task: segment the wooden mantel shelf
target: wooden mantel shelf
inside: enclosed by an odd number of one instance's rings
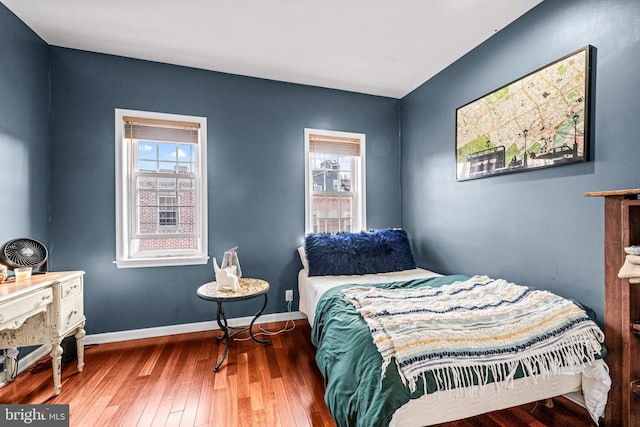
[[[640,194],[640,189],[628,189],[626,190],[600,191],[601,192],[588,192],[583,195],[586,197],[597,197],[620,196],[632,196]]]

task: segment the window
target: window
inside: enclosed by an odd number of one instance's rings
[[[365,178],[365,135],[361,134],[310,129],[305,129],[305,228],[307,233],[331,233],[360,231],[366,229]]]
[[[116,263],[119,268],[203,264],[208,262],[207,227],[206,118],[138,111],[116,109],[116,223],[117,239]]]
[[[164,196],[159,196],[158,206],[159,208],[158,210],[159,226],[165,229],[170,226],[173,230],[177,229],[178,221],[177,217],[178,213],[177,204],[177,196]]]

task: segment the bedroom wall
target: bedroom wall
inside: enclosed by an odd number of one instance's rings
[[[49,188],[50,179],[48,163],[49,149],[48,124],[48,45],[0,3],[0,184],[0,199],[3,207],[0,211],[0,245],[12,239],[24,237],[35,238],[46,245],[49,241]]]
[[[89,334],[214,320],[216,305],[198,299],[195,292],[198,286],[214,279],[211,263],[201,266],[157,268],[117,269],[113,263],[115,256],[115,189],[114,108],[124,108],[202,116],[208,118],[209,255],[221,260],[223,251],[237,245],[244,276],[265,278],[271,285],[266,313],[286,313],[285,289],[295,289],[295,300],[293,310],[297,310],[297,274],[301,266],[296,250],[304,238],[304,198],[303,129],[307,127],[365,133],[367,137],[368,226],[376,228],[400,226],[399,100],[277,82],[61,48],[51,47],[51,117],[52,217],[51,266],[56,270],[79,269],[86,271],[85,306]],[[224,307],[229,318],[254,315],[263,300],[255,299]]]
[[[603,319],[603,198],[584,198],[584,192],[639,187],[638,175],[640,120],[640,74],[640,5],[638,1],[572,0],[546,0],[531,11],[402,99],[402,224],[411,237],[417,261],[421,266],[445,273],[484,274],[551,291],[580,300],[595,309],[600,323]],[[457,108],[586,45],[593,46],[591,162],[461,182],[455,182],[455,113]]]

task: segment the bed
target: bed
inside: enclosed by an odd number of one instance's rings
[[[299,251],[303,266],[298,277],[300,311],[306,315],[312,328],[312,342],[317,347],[316,362],[325,380],[325,400],[338,426],[420,426],[456,420],[491,411],[571,393],[586,408],[596,424],[603,412],[610,383],[607,367],[602,359],[605,353],[602,334],[586,313],[584,307],[544,291],[537,304],[547,304],[544,299],[553,298],[551,305],[561,304],[578,317],[563,321],[580,325],[582,332],[589,330],[589,341],[580,341],[578,352],[568,352],[551,362],[542,359],[521,363],[496,356],[499,363],[472,368],[473,353],[454,348],[452,354],[457,358],[443,358],[455,364],[466,357],[463,367],[442,366],[442,360],[430,355],[417,357],[403,353],[405,347],[413,350],[415,342],[440,344],[437,339],[426,339],[422,335],[415,341],[403,341],[404,346],[397,345],[400,340],[397,335],[384,335],[396,325],[408,335],[435,334],[448,329],[440,329],[439,317],[429,317],[409,332],[407,325],[420,318],[414,312],[416,307],[432,316],[440,316],[432,307],[455,303],[452,295],[469,293],[468,298],[480,288],[482,297],[487,299],[488,287],[520,293],[528,298],[541,292],[484,276],[443,275],[415,266],[406,234],[403,230],[387,229],[359,233],[309,234]],[[391,317],[383,321],[370,313],[405,313],[405,317]],[[504,322],[508,310],[500,314],[491,312],[489,318],[502,319],[499,327],[516,322]],[[536,335],[537,354],[547,354],[545,343]],[[417,304],[404,311],[394,308],[407,303],[407,299]],[[440,298],[435,305],[428,298]],[[511,367],[496,370],[495,365]],[[451,307],[445,307],[444,313],[452,312]],[[548,318],[557,318],[555,311]]]

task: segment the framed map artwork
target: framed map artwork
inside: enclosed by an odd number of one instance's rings
[[[460,181],[587,161],[588,151],[590,64],[590,46],[587,46],[527,75],[456,110],[456,179]]]

